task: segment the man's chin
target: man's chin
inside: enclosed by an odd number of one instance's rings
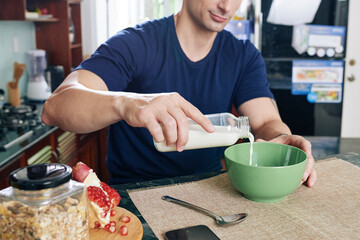
[[[212,24],[212,25],[208,27],[208,31],[209,30],[213,32],[221,32],[225,27],[225,25],[221,24]]]
[[[210,24],[209,25],[209,29],[215,32],[221,32],[225,27],[229,21],[222,23],[214,22]]]
[[[213,30],[213,31],[218,33],[224,30],[224,27],[216,29]]]

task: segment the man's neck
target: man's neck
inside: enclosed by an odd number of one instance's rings
[[[185,54],[191,61],[196,62],[201,60],[207,56],[210,51],[212,47],[217,34],[217,32],[208,31],[198,26],[192,22],[190,18],[182,13],[177,13],[174,17],[176,34],[182,49]]]

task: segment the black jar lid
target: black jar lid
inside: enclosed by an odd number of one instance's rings
[[[63,164],[53,163],[46,163],[42,164],[32,165],[18,169],[12,172],[9,176],[9,184],[13,187],[17,188],[21,190],[39,190],[57,187],[58,186],[67,182],[71,179],[72,175],[72,171],[71,167]]]

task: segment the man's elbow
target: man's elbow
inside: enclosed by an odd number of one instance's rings
[[[49,104],[47,100],[44,104],[41,116],[41,121],[46,125],[53,125],[51,119],[51,106],[50,108]]]

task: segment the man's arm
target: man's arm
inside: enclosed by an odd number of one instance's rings
[[[291,132],[287,125],[281,120],[276,103],[273,99],[265,97],[250,100],[244,103],[239,107],[238,111],[243,115],[249,117],[252,131],[254,134],[255,139],[259,139],[270,140],[281,134],[286,134],[290,135]]]
[[[306,181],[308,186],[311,187],[316,183],[316,172],[313,167],[314,161],[311,150],[311,143],[303,137],[298,135],[291,135],[291,132],[287,125],[282,121],[278,111],[276,103],[272,98],[258,98],[247,101],[240,106],[238,110],[241,115],[249,116],[251,128],[255,138],[258,142],[264,140],[279,143],[295,146],[303,150],[308,155],[308,161],[302,181]]]
[[[122,119],[118,112],[114,111],[113,106],[117,99],[116,94],[109,92],[105,83],[97,75],[85,70],[72,72],[45,102],[42,114],[42,120],[45,124],[50,125],[58,126],[65,130],[80,133],[91,132],[102,128],[116,121]]]
[[[200,124],[204,129],[210,132],[215,131],[211,123],[199,110],[176,93],[148,94],[141,94],[109,91],[104,81],[94,73],[86,70],[79,70],[70,74],[48,99],[45,103],[42,114],[42,120],[45,124],[57,126],[65,130],[73,132],[82,133],[95,131],[119,121],[124,120],[130,125],[134,127],[146,127],[157,142],[161,142],[165,140],[169,146],[176,144],[179,151],[182,151],[188,139],[188,117]]]

